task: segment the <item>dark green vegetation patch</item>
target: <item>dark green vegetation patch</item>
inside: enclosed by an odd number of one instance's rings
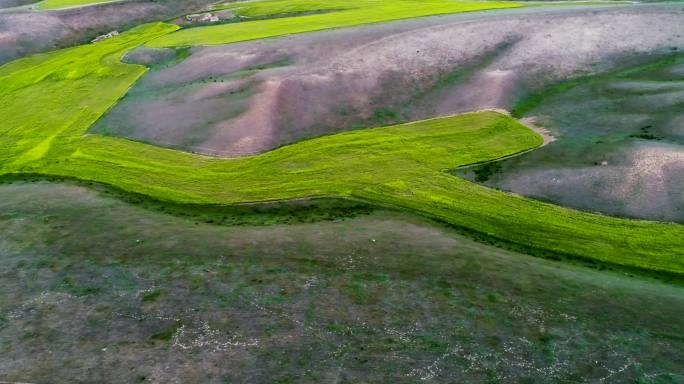
[[[518,157],[497,162],[499,171],[486,177],[471,172],[458,174],[490,186],[576,208],[618,216],[664,221],[684,222],[684,107],[684,55],[675,51],[655,57],[643,56],[631,59],[631,65],[614,72],[571,80],[550,87],[521,100],[513,111],[516,115],[536,118],[538,124],[548,128],[557,140],[549,145]]]

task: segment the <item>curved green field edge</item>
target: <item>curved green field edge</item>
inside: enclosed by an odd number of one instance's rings
[[[510,117],[493,112],[472,113],[387,127],[347,132],[300,142],[257,156],[233,159],[211,158],[113,137],[87,134],[89,126],[118,100],[145,70],[142,66],[123,64],[118,60],[125,51],[175,29],[167,24],[153,24],[140,27],[107,41],[18,60],[0,68],[0,174],[29,173],[96,181],[164,201],[201,204],[223,204],[322,197],[345,197],[407,209],[486,236],[540,251],[596,260],[614,264],[684,275],[684,225],[622,219],[576,211],[483,187],[445,173],[456,167],[516,154],[541,145],[541,137]]]
[[[67,8],[84,6],[105,3],[117,2],[122,0],[44,0],[36,4],[36,9],[43,10],[50,10]]]
[[[366,0],[346,1],[336,0],[327,2],[319,0],[265,0],[261,1],[239,2],[222,8],[233,9],[236,14],[252,17],[260,17],[311,11],[332,11],[324,13],[277,18],[184,29],[150,42],[146,45],[153,47],[171,47],[195,45],[216,45],[315,31],[419,17],[493,9],[521,7],[523,3],[500,1],[421,0]]]

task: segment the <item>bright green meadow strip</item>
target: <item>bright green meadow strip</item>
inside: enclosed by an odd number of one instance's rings
[[[46,156],[54,149],[52,144],[60,139],[78,137],[124,94],[127,90],[146,70],[145,66],[122,64],[119,59],[124,52],[143,43],[148,40],[175,30],[176,26],[159,23],[136,28],[115,38],[96,43],[20,59],[0,67],[0,149],[0,168],[10,169]]]
[[[83,6],[102,3],[119,1],[121,0],[44,0],[37,4],[37,8],[45,10],[58,9]]]
[[[119,58],[126,50],[173,30],[170,25],[156,24],[141,27],[104,42],[18,60],[0,68],[0,173],[38,173],[97,181],[163,200],[185,203],[224,204],[321,196],[353,197],[374,203],[399,207],[528,249],[599,260],[622,265],[684,274],[684,225],[628,220],[580,212],[486,188],[449,175],[446,171],[464,165],[514,154],[539,146],[542,141],[539,136],[510,117],[492,112],[473,113],[389,127],[348,132],[305,141],[256,156],[234,159],[209,158],[118,138],[87,134],[89,126],[121,97],[144,71],[142,66],[120,64]]]
[[[237,15],[245,17],[264,17],[296,14],[293,16],[185,29],[150,42],[148,45],[154,47],[170,47],[194,45],[217,45],[284,35],[373,23],[410,18],[491,9],[521,7],[522,3],[499,1],[418,0],[361,0],[349,1],[333,0],[329,1],[315,0],[265,0],[231,3],[221,8],[232,9]],[[324,13],[306,14],[306,12],[324,11]]]

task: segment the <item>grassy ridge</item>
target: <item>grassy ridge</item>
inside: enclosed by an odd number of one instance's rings
[[[279,17],[271,19],[186,29],[155,40],[147,44],[153,47],[169,47],[193,45],[215,45],[306,32],[417,17],[491,9],[519,7],[521,3],[498,1],[413,0],[358,0],[352,1],[334,0],[330,1],[314,0],[264,0],[262,1],[239,2],[220,7],[224,9],[232,9],[239,16],[249,18],[258,18],[292,15],[296,17]],[[305,15],[307,13],[324,11],[324,13]]]
[[[155,24],[142,27],[105,42],[16,61],[0,68],[0,115],[5,117],[0,126],[2,149],[0,156],[0,173],[36,173],[97,181],[162,200],[186,203],[224,204],[321,196],[358,198],[369,202],[400,207],[482,234],[530,249],[599,260],[611,263],[684,274],[684,226],[619,219],[575,211],[486,188],[449,175],[445,171],[463,165],[511,155],[541,145],[539,136],[509,117],[492,112],[474,113],[382,128],[336,134],[291,145],[261,155],[237,159],[219,159],[200,156],[117,138],[85,134],[92,122],[106,111],[145,70],[139,66],[122,64],[117,60],[125,50],[174,29],[168,25]]]
[[[596,258],[607,262],[684,273],[684,261],[680,256],[684,248],[684,226],[630,221],[583,213],[491,190],[451,176],[441,171],[461,165],[515,153],[540,144],[538,136],[508,117],[491,113],[480,113],[440,119],[405,125],[330,136],[304,142],[254,157],[230,160],[210,159],[108,137],[88,136],[57,164],[52,160],[35,163],[28,171],[96,180],[162,199],[178,201],[227,204],[240,202],[320,196],[350,196],[376,203],[401,207],[497,238],[537,249],[583,257]]]
[[[16,361],[3,370],[3,380],[55,383],[68,382],[102,382],[113,376],[126,383],[155,380],[155,365],[138,363],[153,354],[160,363],[175,361],[165,372],[189,382],[296,382],[319,383],[339,368],[340,349],[354,355],[344,365],[356,380],[370,383],[415,384],[421,376],[408,374],[418,367],[427,367],[457,345],[464,353],[442,361],[437,383],[526,382],[596,382],[633,360],[639,363],[638,369],[628,369],[605,382],[676,383],[684,361],[684,287],[537,259],[469,241],[448,229],[402,213],[379,211],[347,220],[318,222],[313,224],[223,227],[151,211],[73,185],[38,183],[0,184],[0,263],[4,271],[0,280],[0,329],[3,338],[2,361]],[[259,345],[249,349],[208,347],[209,355],[198,349],[184,350],[172,344],[205,336],[207,324],[226,339],[206,338],[201,341],[259,339]],[[188,371],[200,358],[223,362]],[[166,340],[181,320],[184,330]],[[471,354],[484,363],[473,369]],[[27,358],[25,349],[39,353]],[[108,348],[103,363],[102,346]],[[239,358],[237,367],[227,365]],[[161,313],[169,320],[157,320]]]
[[[150,211],[69,184],[18,183],[0,186],[0,263],[4,271],[0,280],[0,329],[3,338],[2,361],[16,361],[3,370],[3,380],[55,383],[70,382],[102,382],[113,376],[126,383],[156,380],[154,365],[138,363],[153,354],[160,363],[175,362],[165,371],[188,382],[274,383],[295,382],[320,383],[339,367],[340,349],[354,355],[343,366],[361,383],[415,384],[424,376],[408,375],[418,367],[427,367],[457,345],[464,352],[441,362],[438,383],[527,382],[596,382],[633,360],[639,363],[638,369],[628,369],[605,382],[652,383],[677,383],[684,360],[684,287],[537,259],[468,241],[450,230],[409,215],[380,211],[348,220],[292,225],[222,227]],[[175,341],[194,341],[207,324],[226,339],[205,338],[201,341],[259,339],[259,345],[249,349],[208,347],[209,355],[198,349],[185,350],[173,345]],[[199,358],[223,362],[188,370]],[[185,330],[165,341],[181,320]],[[483,362],[474,369],[468,354]],[[27,348],[39,354],[26,357]],[[229,366],[238,357],[240,365]],[[157,320],[161,313],[169,320]]]

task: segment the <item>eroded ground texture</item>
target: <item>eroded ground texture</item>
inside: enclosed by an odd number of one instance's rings
[[[559,139],[548,146],[516,158],[477,168],[467,176],[486,179],[486,184],[582,209],[600,211],[615,215],[651,219],[684,222],[684,55],[672,54],[648,64],[604,77],[588,78],[562,92],[545,95],[538,106],[526,113],[553,132]],[[481,173],[491,170],[489,178]]]
[[[681,6],[634,6],[587,10],[557,9],[509,10],[427,18],[347,29],[306,34],[255,42],[193,49],[172,53],[137,52],[130,55],[129,61],[151,63],[150,56],[162,57],[155,68],[96,126],[95,131],[111,133],[204,153],[233,156],[262,151],[303,138],[360,126],[377,125],[399,120],[414,119],[491,107],[508,108],[521,93],[549,82],[584,73],[610,70],[620,63],[620,58],[630,62],[636,56],[684,46],[684,18]]]
[[[96,124],[93,131],[123,136],[176,148],[220,156],[236,156],[260,152],[301,139],[342,130],[488,108],[512,109],[529,95],[561,82],[594,74],[614,73],[674,54],[684,49],[684,8],[679,4],[561,8],[553,7],[493,11],[419,19],[214,47],[155,50],[144,48],[129,54],[128,61],[149,64],[153,68],[110,113]],[[558,140],[543,151],[510,162],[499,178],[490,180],[491,185],[584,209],[633,217],[684,221],[684,205],[681,140],[683,115],[681,63],[655,85],[645,74],[634,83],[614,84],[610,95],[590,89],[564,100],[565,109],[548,105],[542,110],[528,111],[528,115],[541,114]],[[645,143],[637,136],[650,120],[662,120],[663,139],[657,143]],[[596,141],[614,143],[601,148],[594,145]],[[624,138],[619,146],[615,144],[616,135]],[[586,169],[605,162],[608,167]],[[585,165],[581,168],[568,165],[574,162]],[[631,100],[617,103],[616,97]]]
[[[0,355],[0,380],[23,382],[160,382],[341,383],[376,382],[410,383],[519,382],[683,383],[684,290],[680,287],[607,270],[602,271],[534,258],[476,243],[433,223],[395,212],[375,211],[359,216],[307,223],[296,220],[287,225],[248,225],[224,227],[135,206],[80,186],[34,182],[0,186]]]
[[[1,9],[5,7],[22,5],[36,1],[8,0],[0,1],[0,64],[30,54],[86,43],[99,35],[115,30],[124,30],[146,22],[168,19],[183,14],[195,11],[202,8],[212,1],[206,0],[174,0],[156,1],[134,0],[69,9],[49,11],[32,11],[27,8],[19,8]]]

